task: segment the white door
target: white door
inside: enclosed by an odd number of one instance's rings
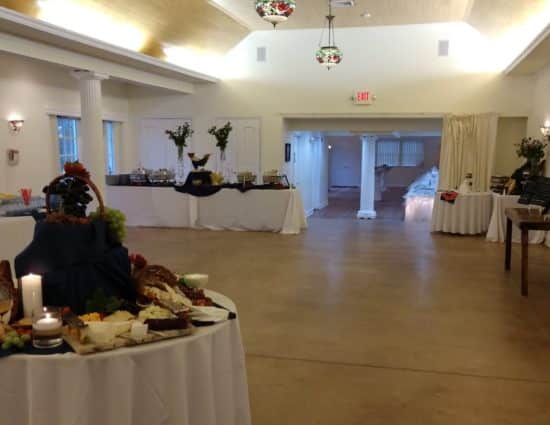
[[[139,156],[140,165],[147,169],[176,168],[177,160],[177,149],[173,141],[169,139],[165,132],[167,130],[174,130],[179,126],[187,122],[192,123],[189,119],[182,118],[180,119],[148,118],[141,120],[140,132],[138,140],[139,144]],[[188,145],[184,152],[184,157],[187,162],[187,153],[192,151],[192,138],[188,140]]]

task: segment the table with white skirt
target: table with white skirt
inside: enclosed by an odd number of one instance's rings
[[[441,200],[441,192],[438,192],[435,197],[433,211],[431,227],[431,232],[441,232],[468,235],[474,235],[486,233],[488,229],[492,211],[492,192],[458,194],[454,203]]]
[[[0,410],[5,421],[11,425],[96,425],[247,425],[251,423],[245,361],[238,320],[232,320],[209,327],[198,328],[193,336],[85,356],[72,353],[41,356],[37,355],[17,355],[0,359]],[[234,308],[234,304],[225,297],[209,290],[208,294],[227,307]]]
[[[127,216],[127,226],[168,227],[176,227],[218,230],[259,231],[278,232],[284,234],[298,234],[308,226],[300,193],[297,189],[277,190],[250,190],[243,193],[235,189],[223,189],[213,195],[205,197],[198,197],[177,192],[171,187],[108,186],[106,190],[107,206],[121,210]]]
[[[493,242],[505,242],[506,234],[506,224],[507,220],[504,211],[508,208],[540,208],[542,207],[528,206],[523,204],[519,204],[519,195],[504,195],[493,193],[493,209],[489,227],[487,234],[487,240]],[[547,235],[545,231],[529,231],[529,244],[541,244],[546,240],[546,244],[550,247],[550,234]],[[521,234],[520,229],[513,225],[512,241],[515,243],[521,243]]]

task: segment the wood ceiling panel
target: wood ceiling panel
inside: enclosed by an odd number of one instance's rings
[[[239,42],[249,33],[248,29],[218,9],[208,4],[206,0],[72,0],[72,2],[105,14],[118,21],[129,24],[143,32],[148,40],[144,53],[161,56],[160,46],[164,43],[201,49],[216,52],[225,52]],[[0,0],[0,5],[37,18],[39,10],[34,0]]]
[[[338,27],[349,27],[385,25],[400,25],[455,21],[460,21],[464,19],[470,8],[472,0],[356,0],[356,6],[352,8],[333,8]],[[324,26],[324,18],[327,12],[327,0],[297,0],[297,6],[295,12],[289,20],[279,26],[280,29],[317,28]],[[269,29],[269,24],[261,21],[255,12],[251,0],[211,0],[219,5],[248,25],[252,30]],[[366,19],[360,15],[368,10],[372,18]]]
[[[533,17],[541,13],[549,7],[550,0],[475,0],[473,4],[469,15],[466,20],[471,25],[485,35],[492,37],[496,37],[515,27],[523,24]]]

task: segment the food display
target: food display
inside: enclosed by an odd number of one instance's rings
[[[86,169],[80,163],[70,163],[65,168],[65,175],[58,177],[45,189],[48,212],[44,223],[38,223],[33,242],[16,259],[16,270],[21,277],[40,274],[40,296],[44,298],[44,322],[21,317],[20,301],[14,288],[9,262],[0,262],[0,340],[3,351],[26,350],[33,331],[46,330],[46,321],[51,319],[45,312],[50,308],[56,311],[58,323],[63,323],[62,334],[64,340],[78,354],[89,354],[192,335],[197,326],[204,326],[236,317],[229,310],[214,303],[203,288],[208,280],[208,275],[189,274],[181,276],[161,265],[150,265],[141,254],[130,254],[122,245],[125,233],[124,218],[120,213],[105,206],[96,186],[92,183]],[[97,252],[103,252],[100,267],[93,269],[103,272],[89,277],[90,269],[81,259],[92,263]],[[93,190],[101,206],[88,216],[86,210]],[[62,208],[54,211],[49,204],[50,190],[60,196]],[[65,250],[71,255],[64,255],[63,260],[75,258],[75,263],[58,262],[59,252],[51,258],[50,251]],[[37,260],[42,270],[37,270],[33,260]],[[81,285],[75,290],[67,291],[72,285]],[[126,284],[125,290],[112,290]],[[66,296],[72,293],[78,293],[78,298]],[[106,244],[106,251],[97,251]]]

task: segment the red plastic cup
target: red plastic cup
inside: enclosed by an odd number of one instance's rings
[[[28,206],[29,204],[30,206],[31,197],[32,193],[32,189],[28,188],[22,188],[21,190],[20,188],[20,193],[23,199],[24,204]]]

